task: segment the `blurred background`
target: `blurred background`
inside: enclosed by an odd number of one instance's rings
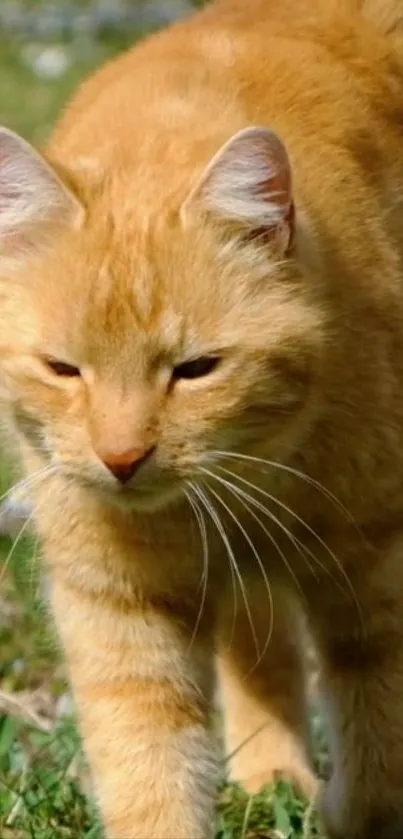
[[[199,2],[190,0],[52,0],[0,0],[0,120],[37,142],[44,139],[68,94],[83,75],[115,52],[131,44],[136,37],[189,12]]]

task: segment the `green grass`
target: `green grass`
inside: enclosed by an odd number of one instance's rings
[[[98,839],[101,835],[95,812],[86,793],[89,787],[88,771],[81,754],[80,742],[72,711],[62,658],[53,632],[51,620],[41,603],[35,546],[21,539],[13,549],[5,539],[0,545],[0,838],[6,839]],[[21,39],[12,43],[0,39],[0,121],[38,143],[42,142],[71,90],[86,72],[112,54],[118,46],[110,35],[95,43],[84,40],[60,45],[67,55],[69,66],[57,79],[39,77],[32,69],[37,57],[47,44],[30,44]],[[308,836],[319,836],[314,827],[309,831],[307,808],[286,784],[280,784],[251,799],[239,788],[229,785],[221,791],[217,839],[301,839]],[[10,482],[5,464],[0,473],[0,488]]]

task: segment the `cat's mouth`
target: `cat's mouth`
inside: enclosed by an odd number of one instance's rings
[[[184,491],[184,481],[177,476],[171,476],[161,475],[149,480],[129,482],[123,485],[118,483],[112,486],[110,484],[92,485],[108,503],[125,511],[131,511],[151,512],[171,504],[182,496]]]
[[[171,504],[183,495],[183,487],[177,482],[173,484],[167,484],[160,487],[156,486],[152,487],[118,487],[114,493],[108,492],[110,503],[126,511],[153,512]]]
[[[67,468],[62,468],[63,473],[72,481],[76,482],[88,491],[97,495],[109,505],[127,512],[134,511],[151,512],[169,505],[182,497],[186,488],[186,478],[173,472],[159,472],[150,476],[138,477],[124,484],[116,482],[102,480],[97,472],[73,470],[69,465]]]

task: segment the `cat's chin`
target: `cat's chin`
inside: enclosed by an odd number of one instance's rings
[[[154,513],[181,501],[184,497],[185,481],[177,477],[163,480],[159,482],[155,481],[154,485],[149,482],[145,485],[112,487],[94,480],[89,476],[70,472],[69,476],[86,491],[96,495],[110,506],[123,512],[129,512]]]
[[[183,497],[183,492],[179,486],[160,489],[146,490],[125,490],[115,493],[108,493],[108,499],[112,506],[128,513],[135,512],[152,514],[176,503]]]

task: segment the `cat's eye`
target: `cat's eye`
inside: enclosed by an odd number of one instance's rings
[[[173,371],[173,377],[175,380],[184,379],[194,379],[206,376],[212,372],[217,366],[220,360],[218,357],[212,356],[202,357],[188,361],[176,366]]]
[[[64,362],[53,359],[46,358],[45,362],[48,368],[56,375],[60,377],[67,377],[71,378],[80,376],[80,372],[79,368]]]

